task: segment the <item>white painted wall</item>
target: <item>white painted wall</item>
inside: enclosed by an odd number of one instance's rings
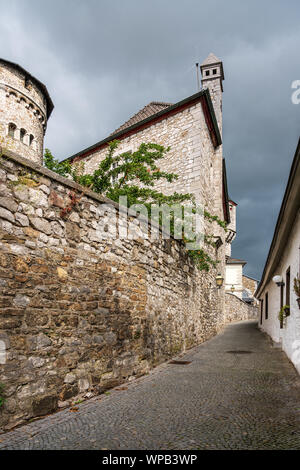
[[[236,234],[236,205],[229,201],[230,221],[230,222],[227,227],[228,233],[229,236],[230,234],[230,243],[226,243],[226,254],[227,256],[231,256],[231,245],[234,239],[235,239]]]
[[[232,284],[235,288],[235,291],[232,293],[242,299],[243,282],[242,279],[243,265],[241,264],[227,264],[226,267],[225,287],[225,291],[229,292],[233,292],[231,290]]]
[[[272,280],[267,284],[259,299],[264,299],[264,304],[262,324],[260,325],[261,329],[270,335],[274,341],[282,343],[282,349],[283,349],[300,374],[300,311],[296,299],[297,297],[293,289],[293,282],[299,271],[299,257],[300,235],[300,209],[297,216],[290,234],[289,240],[286,245],[284,253],[272,277],[277,274],[282,275],[285,282],[286,271],[290,266],[291,278],[290,301],[290,316],[286,318],[284,326],[281,330],[278,315],[280,308],[280,288]],[[269,305],[268,320],[265,319],[265,295],[268,291]],[[286,291],[284,286],[284,297],[283,304],[286,304]]]

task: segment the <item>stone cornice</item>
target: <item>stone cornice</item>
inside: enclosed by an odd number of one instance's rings
[[[28,100],[32,105],[34,109],[33,108],[33,113],[37,115],[36,110],[38,110],[40,115],[41,116],[37,118],[42,122],[43,126],[46,126],[47,120],[45,113],[39,105],[29,96],[18,89],[6,83],[0,81],[0,89],[2,89],[6,92],[7,96],[7,97],[11,94],[9,91],[10,89],[14,93],[20,94],[22,99],[23,98],[27,104],[29,109]],[[18,97],[20,101],[20,96]]]

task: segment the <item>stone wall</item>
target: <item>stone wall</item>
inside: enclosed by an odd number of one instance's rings
[[[122,210],[114,203],[88,190],[83,194],[80,186],[20,157],[10,154],[1,158],[0,180],[0,382],[4,384],[6,401],[0,409],[0,428],[7,429],[70,404],[75,401],[102,392],[106,389],[148,372],[150,368],[185,349],[200,343],[216,334],[224,323],[223,305],[224,289],[215,289],[215,269],[206,274],[196,269],[179,241],[162,239],[162,233],[156,241],[145,240],[142,234],[149,231],[149,226],[138,227],[136,218],[131,215],[126,222]],[[134,224],[138,239],[112,239],[114,218],[123,229]]]
[[[243,288],[247,289],[254,297],[254,295],[257,289],[258,283],[258,281],[249,277],[245,275],[244,274],[242,278]]]
[[[236,295],[229,293],[225,293],[225,323],[236,321],[248,320],[253,319],[258,319],[258,307],[247,303],[240,299]]]

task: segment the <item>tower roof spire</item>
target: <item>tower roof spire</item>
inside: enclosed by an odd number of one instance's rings
[[[211,52],[206,59],[202,62],[201,66],[206,65],[210,65],[222,62],[215,54]]]

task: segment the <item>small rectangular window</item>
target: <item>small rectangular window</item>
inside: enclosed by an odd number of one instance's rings
[[[268,317],[268,293],[266,293],[265,296],[265,318],[267,321]]]
[[[213,69],[213,73],[214,75],[217,74],[217,69]]]
[[[205,73],[206,76],[209,76],[209,71],[208,69]]]

